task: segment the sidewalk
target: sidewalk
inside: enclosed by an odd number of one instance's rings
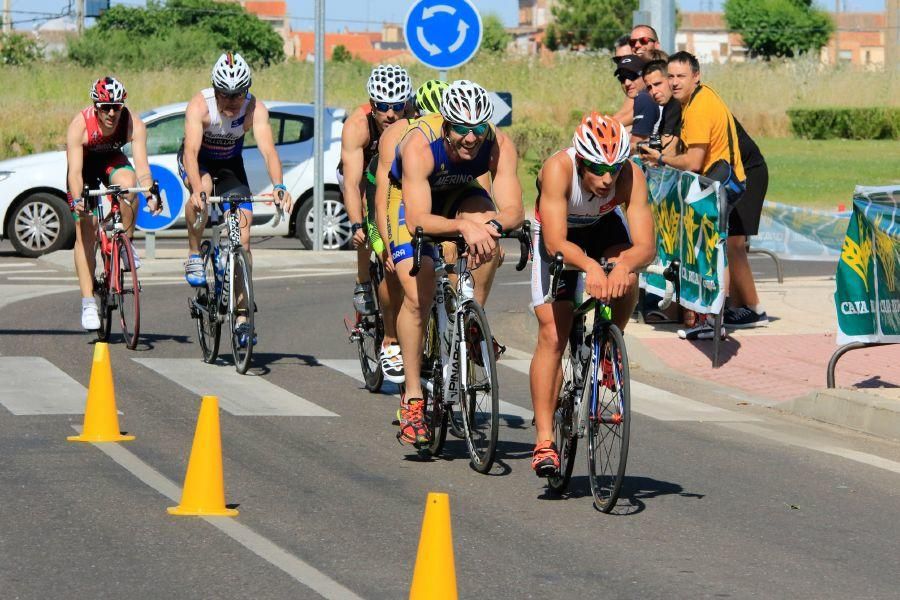
[[[836,390],[826,390],[826,367],[831,356],[838,347],[835,341],[836,317],[833,303],[834,279],[827,277],[793,277],[780,284],[773,280],[757,280],[758,291],[771,322],[767,328],[731,331],[720,347],[720,367],[714,370],[711,365],[713,341],[686,341],[678,339],[675,332],[680,326],[631,323],[627,331],[658,359],[657,366],[663,366],[662,370],[735,389],[765,404],[827,422],[850,427],[885,437],[900,438],[900,344],[852,351],[844,356],[836,366]]]

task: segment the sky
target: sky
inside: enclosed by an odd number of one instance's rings
[[[410,0],[326,0],[326,30],[331,31],[342,30],[346,27],[351,30],[379,30],[382,22],[402,22],[411,4]],[[48,14],[59,14],[65,11],[70,4],[69,0],[12,0],[13,21],[16,29],[29,29],[37,22],[44,20]],[[507,26],[517,26],[518,0],[473,0],[482,14],[496,13]],[[288,12],[293,17],[292,24],[294,29],[313,29],[314,0],[288,0]],[[840,0],[848,11],[884,11],[885,0]],[[677,0],[681,10],[689,11],[704,10],[720,10],[723,0]],[[817,4],[829,10],[834,10],[836,0],[816,0]],[[112,4],[145,5],[141,0],[112,0]]]

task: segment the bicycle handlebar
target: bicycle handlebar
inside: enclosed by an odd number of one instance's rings
[[[97,197],[106,195],[119,196],[135,193],[143,193],[150,192],[159,199],[159,193],[158,182],[154,181],[152,185],[148,187],[140,187],[124,188],[117,185],[112,185],[102,189],[91,190],[87,185],[84,186],[83,197]]]
[[[410,275],[415,277],[421,269],[421,246],[426,242],[440,243],[445,242],[455,243],[462,250],[466,248],[466,242],[461,234],[446,236],[425,234],[423,229],[420,225],[415,231],[412,242],[413,252],[413,264],[410,270]],[[516,271],[523,271],[531,254],[530,221],[525,220],[521,228],[500,234],[500,239],[517,239],[520,244],[520,257],[516,267]]]
[[[204,192],[200,193],[201,200],[207,204],[215,204],[232,203],[232,209],[243,203],[270,203],[275,201],[273,196],[231,194],[223,196],[209,196]],[[276,204],[276,217],[272,227],[275,228],[279,225],[284,216],[284,212],[281,206]],[[194,224],[194,229],[199,227],[205,210],[197,213]]]

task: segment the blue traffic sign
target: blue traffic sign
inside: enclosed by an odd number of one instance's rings
[[[150,164],[151,177],[158,182],[163,202],[163,209],[161,213],[155,216],[150,213],[146,203],[146,199],[143,194],[139,194],[139,209],[135,228],[145,231],[158,231],[163,230],[171,226],[181,214],[184,203],[184,190],[181,180],[173,173],[160,165]]]
[[[418,0],[412,6],[407,15],[404,28],[406,42],[410,51],[419,61],[432,68],[442,70],[456,68],[470,60],[478,50],[482,40],[483,28],[480,14],[469,0]]]

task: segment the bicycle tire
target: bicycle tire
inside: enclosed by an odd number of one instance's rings
[[[589,479],[595,507],[602,512],[608,513],[614,508],[620,493],[625,474],[630,437],[630,379],[627,352],[623,336],[616,324],[604,324],[602,333],[592,346],[592,353],[601,352],[595,366],[592,360],[591,376],[586,383],[592,386],[596,395],[596,410],[589,414],[587,426]],[[612,365],[613,390],[602,382],[597,382],[598,374],[602,380],[601,363],[608,359]]]
[[[461,403],[459,407],[466,436],[465,438],[472,468],[481,474],[489,472],[495,459],[499,427],[499,387],[497,381],[496,359],[490,329],[483,309],[475,300],[467,302],[461,315],[463,335],[461,342],[466,344],[466,363],[467,381],[459,385]],[[478,368],[485,374],[481,377],[474,376]],[[454,372],[461,373],[461,363]]]
[[[255,335],[254,312],[254,301],[252,283],[252,273],[248,256],[244,248],[238,248],[232,255],[233,260],[232,265],[233,272],[232,285],[234,302],[236,303],[239,294],[243,292],[246,315],[246,321],[249,330],[247,343],[245,347],[240,346],[238,334],[235,332],[238,308],[236,305],[229,306],[229,325],[231,330],[232,352],[237,373],[245,374],[249,368],[252,361],[253,343]]]
[[[110,302],[110,292],[109,288],[110,274],[109,256],[103,251],[101,242],[98,238],[95,243],[94,253],[95,261],[93,283],[93,291],[97,306],[100,326],[96,333],[98,342],[108,342],[110,336],[112,315],[113,308]]]
[[[446,405],[447,419],[449,428],[448,432],[458,439],[465,440],[466,435],[458,403]],[[449,326],[452,327],[454,322],[457,299],[456,292],[450,285],[446,285],[443,290],[444,296],[444,306],[448,319]]]
[[[218,356],[221,334],[221,322],[219,318],[219,297],[215,290],[216,275],[212,255],[209,250],[209,243],[205,242],[201,250],[206,278],[206,284],[197,288],[194,301],[197,306],[196,320],[198,337],[204,363],[214,363]]]
[[[561,493],[566,490],[570,482],[577,453],[578,434],[574,429],[574,416],[575,398],[577,394],[584,395],[585,386],[579,384],[576,374],[581,373],[580,381],[583,382],[587,363],[579,358],[579,348],[583,340],[584,328],[584,316],[579,316],[575,319],[580,321],[573,324],[568,347],[570,352],[563,362],[563,379],[557,406],[553,416],[554,432],[560,463],[559,473],[548,478],[548,485],[553,492]]]
[[[380,392],[385,377],[380,364],[380,350],[384,336],[382,319],[380,313],[369,315],[361,315],[357,312],[357,319],[359,334],[357,341],[357,347],[365,388],[372,393]]]
[[[115,291],[123,337],[127,348],[134,350],[138,343],[140,332],[140,284],[135,263],[134,251],[131,243],[123,233],[117,236],[115,240],[119,262],[116,269],[118,273],[117,289]],[[124,269],[122,265],[128,265],[128,270]]]
[[[423,371],[430,374],[429,380],[432,392],[424,384],[422,388],[426,419],[431,441],[422,451],[432,456],[438,456],[442,451],[446,438],[448,427],[448,416],[443,396],[443,369],[440,346],[440,337],[437,330],[437,323],[436,306],[433,305],[426,323],[422,362]]]

